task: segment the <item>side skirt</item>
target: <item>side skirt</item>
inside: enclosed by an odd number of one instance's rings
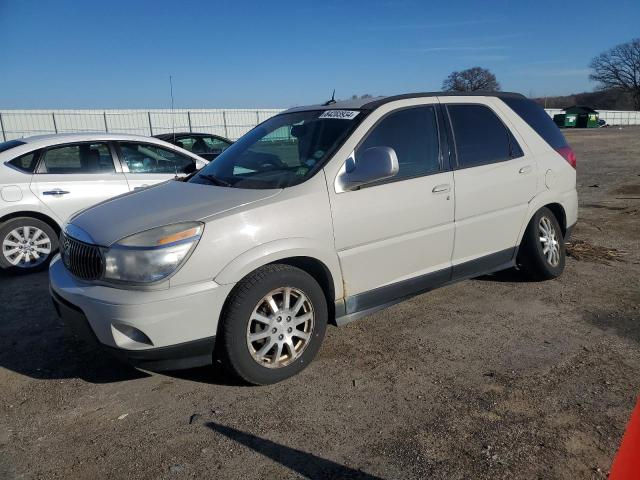
[[[515,266],[517,248],[514,247],[445,269],[423,275],[407,280],[381,287],[336,301],[335,307],[336,317],[335,321],[338,326],[344,325],[423,293],[464,280],[506,269]]]

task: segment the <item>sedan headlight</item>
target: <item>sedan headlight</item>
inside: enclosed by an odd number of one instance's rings
[[[198,222],[188,222],[159,227],[138,233],[122,239],[102,251],[104,262],[104,280],[140,284],[156,282],[168,276],[177,270],[195,247],[201,236],[205,225]]]

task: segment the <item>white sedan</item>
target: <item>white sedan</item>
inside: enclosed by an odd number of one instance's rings
[[[169,143],[155,138],[132,135],[91,133],[87,134],[65,134],[37,136],[7,141],[0,145],[0,270],[29,271],[45,268],[58,247],[58,236],[62,226],[71,215],[80,210],[118,195],[191,173],[208,164],[203,158]]]

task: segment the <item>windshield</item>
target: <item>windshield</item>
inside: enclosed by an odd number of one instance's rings
[[[258,189],[286,188],[303,182],[321,168],[329,157],[344,141],[362,120],[366,112],[352,110],[301,111],[299,112],[277,115],[264,122],[246,134],[224,151],[214,160],[188,181],[188,182],[239,188]]]

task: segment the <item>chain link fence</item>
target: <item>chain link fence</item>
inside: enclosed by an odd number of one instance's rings
[[[0,140],[4,141],[29,136],[46,134],[84,132],[107,132],[146,135],[186,131],[216,134],[235,140],[259,123],[282,111],[281,109],[189,109],[163,110],[0,110]],[[605,120],[609,125],[640,125],[640,111],[625,111],[599,110],[600,118]],[[547,113],[551,116],[562,111],[558,109],[546,109]]]
[[[150,135],[183,131],[215,134],[235,140],[258,124],[282,111],[281,109],[178,109],[170,110],[0,110],[0,137],[2,141],[36,135],[62,133],[91,132],[105,132]]]

